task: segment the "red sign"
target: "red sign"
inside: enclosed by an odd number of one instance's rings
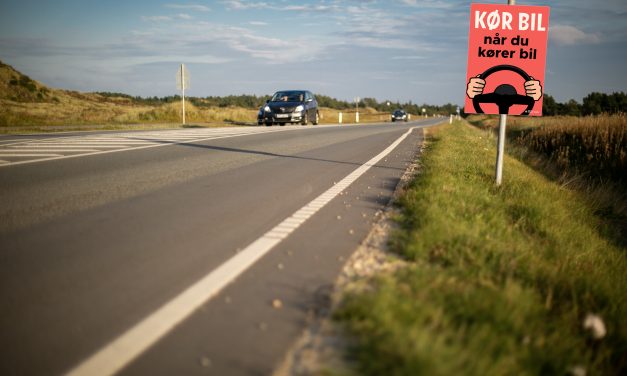
[[[472,4],[471,7],[465,109],[466,113],[503,114],[542,116],[542,100],[544,89],[545,67],[548,35],[549,7],[543,6],[526,6],[483,4]]]

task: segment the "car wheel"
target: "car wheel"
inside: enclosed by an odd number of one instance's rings
[[[318,125],[319,123],[319,115],[318,111],[316,111],[314,120],[313,120],[312,124],[314,125]]]
[[[301,125],[306,126],[308,122],[308,114],[309,113],[305,112],[303,117],[301,121]]]
[[[268,126],[272,126],[272,122],[266,122],[265,125]]]
[[[288,123],[279,123],[278,122],[279,126],[284,126]]]

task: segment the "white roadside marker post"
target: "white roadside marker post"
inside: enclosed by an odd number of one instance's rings
[[[189,73],[186,68],[184,64],[181,64],[179,69],[177,73],[177,89],[182,91],[182,124],[184,125],[186,124],[185,115],[185,89],[189,87]]]

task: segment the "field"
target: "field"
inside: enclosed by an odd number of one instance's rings
[[[595,214],[607,224],[606,231],[620,244],[627,245],[627,117],[623,115],[580,117],[549,117],[535,118],[513,117],[508,118],[507,132],[508,138],[508,152],[562,185],[583,193],[596,209]],[[478,116],[471,116],[468,121],[479,127],[495,130],[498,125],[496,117]]]
[[[508,118],[508,136],[511,141],[549,159],[558,169],[590,178],[599,181],[611,181],[619,183],[626,183],[627,175],[627,115],[616,115],[610,116],[601,116],[575,117],[551,117],[535,118],[513,117]],[[496,118],[480,117],[471,117],[472,123],[493,128],[497,127]]]
[[[62,130],[121,129],[159,128],[180,126],[182,121],[182,104],[180,100],[161,104],[149,104],[144,101],[139,101],[127,96],[104,95],[96,93],[84,93],[49,88],[0,62],[0,133],[57,131]],[[257,115],[259,107],[246,108],[237,106],[208,106],[206,100],[196,98],[193,103],[186,101],[186,123],[192,126],[256,125]],[[322,123],[338,123],[340,111],[343,115],[342,124],[355,123],[355,108],[340,110],[322,107],[320,111]],[[378,112],[372,108],[360,108],[360,123],[390,121],[390,114],[386,112]]]
[[[408,267],[396,273],[379,276],[364,292],[349,294],[335,316],[357,341],[349,356],[357,363],[355,373],[367,375],[444,375],[567,374],[578,375],[625,374],[627,370],[627,249],[616,244],[603,230],[603,224],[595,214],[597,207],[581,192],[569,189],[511,156],[506,156],[503,186],[494,187],[495,138],[492,132],[475,128],[460,121],[432,132],[428,147],[421,160],[421,171],[400,200],[399,230],[392,236],[391,249],[409,262]]]

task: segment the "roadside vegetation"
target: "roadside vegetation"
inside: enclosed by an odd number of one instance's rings
[[[391,236],[390,249],[408,261],[407,267],[392,274],[378,276],[363,292],[349,294],[334,315],[357,341],[349,356],[356,362],[356,373],[367,375],[456,375],[554,374],[568,375],[625,374],[627,370],[627,248],[615,242],[605,229],[606,224],[596,214],[599,208],[582,192],[563,185],[512,156],[506,156],[503,186],[494,186],[495,138],[491,129],[479,129],[460,121],[431,131],[427,149],[421,158],[420,173],[399,200],[398,230]]]
[[[627,245],[627,117],[623,114],[577,117],[568,116],[535,118],[515,117],[508,119],[507,132],[509,153],[562,185],[583,193],[595,209],[595,213],[608,225],[606,229],[615,240],[623,245]],[[495,131],[498,126],[496,118],[484,116],[471,116],[468,121],[479,127]]]
[[[125,129],[179,127],[182,116],[181,97],[177,95],[162,97],[140,97],[119,93],[98,92],[94,93],[84,93],[49,88],[25,75],[0,62],[0,133],[21,132],[34,132],[68,130]],[[192,97],[186,98],[186,122],[193,126],[201,126],[256,125],[257,114],[259,109],[271,96],[244,95],[212,96],[201,98]],[[448,113],[455,110],[455,105],[436,106],[388,101],[379,102],[372,98],[365,98],[358,103],[360,123],[390,121],[390,111],[403,107],[408,113],[421,114],[423,108],[428,116],[439,113]],[[326,95],[316,94],[323,122],[334,123],[339,122],[339,112],[343,114],[342,123],[355,123],[355,104],[333,98]]]
[[[615,115],[590,116],[582,117],[544,117],[536,118],[514,117],[509,118],[507,126],[508,138],[516,145],[525,147],[551,161],[558,169],[575,174],[579,174],[590,180],[609,181],[620,183],[625,183],[627,167],[627,115]],[[485,116],[472,116],[469,120],[475,125],[496,129],[498,124],[496,119]]]

